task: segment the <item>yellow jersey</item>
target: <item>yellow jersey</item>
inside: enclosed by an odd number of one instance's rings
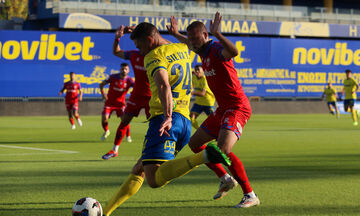
[[[207,83],[205,75],[199,78],[195,75],[193,75],[192,78],[193,89],[196,91],[201,91],[205,90],[206,91],[205,96],[196,96],[195,99],[194,103],[204,106],[214,106],[215,101],[215,97],[211,90],[210,89]]]
[[[149,102],[151,118],[155,116],[163,114],[163,108],[158,93],[158,89],[154,80],[154,75],[158,70],[162,69],[167,71],[174,103],[173,112],[177,112],[189,119],[189,108],[191,93],[191,59],[187,45],[182,43],[173,43],[162,45],[154,49],[147,54],[144,59],[144,65],[147,71],[151,92],[151,98]]]
[[[344,84],[345,98],[346,99],[356,99],[357,97],[356,90],[357,82],[352,78],[348,78],[350,79],[345,79],[343,83]]]
[[[335,89],[334,88],[330,88],[326,87],[324,91],[324,93],[326,96],[326,101],[329,102],[336,102],[336,93],[337,93]]]

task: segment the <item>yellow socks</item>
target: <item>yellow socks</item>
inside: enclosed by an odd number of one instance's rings
[[[199,153],[182,158],[167,161],[160,166],[155,173],[156,183],[159,186],[163,186],[173,179],[182,176],[186,174],[199,165],[205,163],[204,159],[203,152],[199,152]]]
[[[191,123],[194,128],[197,129],[199,128],[198,122],[197,122],[196,118],[191,118]]]
[[[352,113],[352,117],[354,122],[358,122],[357,115],[358,115],[358,111],[355,109],[353,109]]]
[[[132,196],[135,195],[142,185],[144,180],[145,179],[140,176],[134,175],[135,174],[130,174],[127,179],[121,186],[116,195],[113,196],[108,202],[104,209],[104,215],[108,216],[118,207],[128,199]]]
[[[339,118],[340,118],[340,114],[338,108],[336,111],[336,117]]]

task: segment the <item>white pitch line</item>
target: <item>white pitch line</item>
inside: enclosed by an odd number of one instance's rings
[[[24,149],[30,150],[43,151],[54,152],[70,154],[79,153],[76,151],[71,151],[63,150],[47,149],[40,148],[26,147],[16,146],[0,145],[0,147],[7,148]]]

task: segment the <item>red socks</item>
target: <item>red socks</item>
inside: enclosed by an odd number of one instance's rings
[[[238,157],[234,154],[232,152],[227,155],[229,157],[232,162],[231,166],[229,166],[229,169],[233,176],[238,182],[241,186],[244,194],[246,194],[252,192],[252,189],[248,180],[247,173],[246,175],[245,169],[242,163]]]
[[[207,166],[220,178],[226,174],[227,173],[225,169],[224,169],[220,163],[216,164],[212,163],[206,163]],[[200,152],[206,148],[206,145],[204,145],[200,147],[195,149],[192,149],[193,152],[196,153]]]
[[[129,137],[130,135],[130,124],[127,128],[126,132],[126,136]]]
[[[115,138],[114,145],[120,145],[121,142],[125,134],[127,134],[128,131],[130,131],[129,126],[130,125],[126,125],[122,123],[121,123],[117,129],[116,136]]]
[[[230,159],[232,161],[232,165],[228,167],[233,176],[241,186],[244,194],[247,194],[253,191],[248,180],[248,178],[243,165],[239,158],[233,153],[232,152],[227,155]],[[220,178],[226,174],[227,173],[225,169],[223,168],[221,164],[206,163],[207,166],[216,173],[216,175]],[[192,150],[195,154],[205,149],[207,145],[204,145],[200,147]]]
[[[74,126],[74,119],[71,117],[70,116],[69,120],[72,126],[73,124]]]
[[[104,131],[108,131],[109,130],[108,127],[108,122],[102,122],[102,126],[104,130]]]

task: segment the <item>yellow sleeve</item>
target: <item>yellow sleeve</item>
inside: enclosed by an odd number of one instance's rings
[[[168,67],[167,61],[163,59],[164,58],[154,52],[152,52],[145,56],[144,60],[144,64],[146,69],[149,76],[153,77],[154,73],[158,70],[161,69],[167,70],[167,65]]]

